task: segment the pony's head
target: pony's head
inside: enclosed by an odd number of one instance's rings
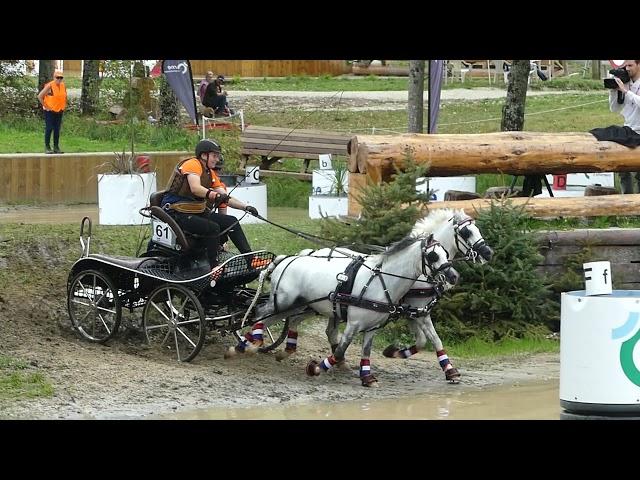
[[[430,277],[443,284],[448,284],[452,286],[458,283],[460,276],[449,260],[449,255],[446,249],[434,238],[433,233],[426,238],[422,238],[422,273],[428,278]]]
[[[433,234],[426,235],[409,235],[389,246],[375,261],[381,260],[387,262],[398,255],[402,255],[410,248],[416,247],[415,252],[418,255],[417,243],[420,242],[420,258],[422,274],[429,278],[442,283],[447,282],[454,286],[458,282],[460,275],[453,267],[449,259],[449,255],[446,249],[440,242],[435,239]]]
[[[448,232],[445,236],[452,240],[452,245],[467,258],[475,262],[477,258],[481,263],[485,263],[492,258],[493,252],[484,239],[473,218],[469,216],[461,209],[456,210],[450,209],[438,209],[430,211],[428,215],[417,221],[412,231],[412,236],[426,235],[438,232]],[[445,238],[439,238],[442,233],[438,233],[437,240],[445,241]]]
[[[494,251],[488,246],[473,218],[468,215],[461,209],[456,211],[451,219],[454,228],[456,245],[458,249],[469,259],[475,262],[477,258],[482,265],[491,260]]]

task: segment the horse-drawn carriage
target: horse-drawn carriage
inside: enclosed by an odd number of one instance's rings
[[[369,356],[374,333],[391,319],[405,315],[412,320],[417,343],[409,349],[387,348],[384,356],[407,358],[423,348],[428,340],[433,344],[447,380],[455,381],[459,374],[450,364],[430,319],[430,312],[444,288],[424,288],[428,285],[455,285],[459,277],[450,261],[458,252],[471,261],[489,261],[492,253],[472,219],[462,212],[440,211],[417,223],[412,233],[376,255],[363,256],[351,250],[334,248],[293,256],[278,256],[263,250],[236,255],[224,251],[219,256],[225,273],[213,283],[206,255],[196,236],[186,234],[158,204],[163,192],[157,192],[150,197],[150,205],[139,212],[151,218],[152,237],[146,253],[139,258],[90,254],[91,223],[87,217],[82,220],[80,238],[83,256],[72,266],[68,282],[68,309],[73,327],[87,340],[104,343],[115,335],[120,324],[123,308],[142,308],[142,329],[150,346],[176,354],[178,361],[190,361],[200,352],[208,330],[234,334],[239,344],[229,348],[225,358],[250,349],[264,352],[275,349],[287,338],[287,347],[276,359],[282,359],[296,350],[298,322],[311,310],[330,318],[326,335],[334,353],[320,363],[312,361],[307,369],[307,374],[316,375],[344,359],[344,354],[356,332],[364,334],[361,374],[363,386],[371,386],[376,380],[370,372]],[[261,294],[267,271],[271,276],[271,293]],[[346,322],[345,332],[339,336],[337,325],[341,321]],[[247,285],[259,279],[256,289]],[[88,223],[87,241],[83,230]]]
[[[141,257],[114,256],[90,253],[91,221],[87,216],[82,220],[80,236],[82,255],[73,265],[68,278],[67,299],[68,310],[72,325],[80,335],[90,341],[104,343],[118,332],[124,308],[131,312],[142,307],[141,327],[150,346],[176,355],[179,361],[189,361],[196,357],[203,346],[207,332],[216,331],[241,338],[242,330],[250,327],[254,324],[253,307],[257,301],[265,300],[247,285],[256,279],[274,258],[272,253],[262,250],[237,255],[224,251],[219,254],[220,264],[224,266],[224,274],[212,285],[209,265],[204,248],[197,236],[186,233],[177,224],[158,204],[163,192],[151,194],[150,205],[139,212],[151,219],[152,237],[147,250]],[[278,324],[278,332],[274,335],[268,330],[262,352],[276,348],[284,339],[287,331],[287,320]]]

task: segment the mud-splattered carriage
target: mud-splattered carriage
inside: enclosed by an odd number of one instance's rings
[[[248,330],[255,322],[253,307],[269,295],[256,295],[256,289],[249,286],[274,258],[273,254],[263,250],[237,255],[224,251],[219,254],[220,265],[224,265],[224,274],[212,286],[209,263],[197,237],[185,234],[170,216],[154,203],[153,193],[150,207],[141,210],[142,214],[151,218],[152,237],[147,252],[140,257],[114,256],[90,253],[91,221],[87,216],[82,220],[80,236],[82,255],[73,265],[69,274],[67,288],[67,302],[69,315],[73,328],[84,338],[90,341],[104,343],[116,335],[121,323],[123,308],[132,312],[141,308],[141,328],[150,347],[168,352],[181,361],[190,361],[197,356],[204,344],[208,333],[232,334],[241,339],[242,330]],[[286,337],[288,320],[265,332],[265,344],[259,350],[264,352],[276,348]]]

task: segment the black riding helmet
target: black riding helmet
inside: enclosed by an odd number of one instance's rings
[[[221,147],[216,141],[209,139],[203,139],[196,144],[195,150],[195,154],[198,159],[202,153],[215,152],[221,154]]]

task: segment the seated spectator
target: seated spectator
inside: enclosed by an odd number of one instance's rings
[[[208,71],[206,74],[205,78],[200,82],[199,87],[198,93],[200,100],[200,101],[204,106],[204,103],[203,103],[206,90],[207,86],[213,81],[214,77],[214,75],[212,71]]]
[[[227,91],[222,89],[222,85],[225,83],[225,79],[223,75],[218,75],[218,77],[206,87],[202,103],[205,107],[209,107],[213,109],[215,115],[227,116],[231,115],[235,112],[230,109],[227,100]]]

